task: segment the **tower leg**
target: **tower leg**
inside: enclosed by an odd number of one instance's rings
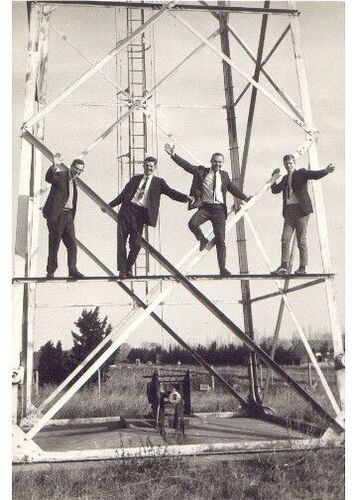
[[[19,180],[17,219],[14,268],[16,276],[29,276],[30,233],[27,225],[31,211],[30,204],[30,199],[33,176],[33,147],[23,138],[21,148],[21,162]],[[25,94],[24,118],[25,122],[35,111],[35,105],[36,85],[39,68],[40,54],[39,50],[40,24],[42,8],[38,5],[31,3],[29,16],[30,22],[30,27],[28,47]],[[27,339],[28,319],[28,311],[27,294],[22,286],[15,286],[13,293],[13,343],[13,366],[16,371],[22,362],[21,355],[21,339]],[[19,384],[13,384],[13,399],[14,404],[13,411],[13,421],[16,422],[18,417],[17,396]]]
[[[339,321],[336,300],[334,277],[330,277],[325,281],[325,285],[329,317],[331,326],[333,346],[334,350],[336,375],[340,401],[343,410],[344,407],[344,350],[342,333]],[[290,23],[292,40],[297,74],[304,118],[306,124],[311,131],[313,128],[313,119],[304,61],[302,55],[299,22],[297,17],[290,16]],[[332,267],[329,246],[327,224],[322,190],[320,182],[314,182],[312,186],[315,208],[320,249],[322,261],[323,273],[332,273]],[[320,169],[316,140],[315,139],[308,150],[308,155],[309,167],[312,169]],[[289,1],[289,7],[295,8],[295,1]]]

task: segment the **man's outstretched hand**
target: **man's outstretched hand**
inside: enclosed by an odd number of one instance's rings
[[[175,151],[174,152],[175,146],[173,145],[174,146],[170,146],[167,142],[164,146],[165,151],[172,157],[174,155]]]
[[[276,168],[272,173],[272,176],[279,174],[280,174],[280,168]]]
[[[333,172],[335,170],[335,166],[331,163],[325,168],[327,169],[325,169],[328,174]]]

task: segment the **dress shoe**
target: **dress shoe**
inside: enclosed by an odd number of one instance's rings
[[[294,274],[297,275],[307,275],[306,270],[304,266],[300,266],[295,272]]]
[[[119,272],[119,278],[122,279],[127,279],[128,277],[128,276],[127,272]]]
[[[272,275],[278,275],[276,276],[287,275],[288,273],[288,269],[283,266],[279,266],[276,270],[271,272]]]
[[[71,269],[73,270],[69,270],[69,277],[72,278],[76,278],[76,279],[80,278],[84,278],[84,275],[76,269]]]
[[[53,279],[54,277],[54,273],[47,273],[46,278],[49,279]]]
[[[225,268],[225,269],[220,270],[220,276],[223,277],[228,277],[232,275],[232,274],[229,270]]]
[[[204,237],[204,238],[201,239],[200,242],[199,250],[202,251],[204,250],[206,246],[209,241],[208,239]]]

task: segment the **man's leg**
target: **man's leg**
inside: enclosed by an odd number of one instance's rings
[[[216,242],[216,246],[217,258],[220,272],[221,276],[229,273],[226,269],[226,255],[225,232],[225,216],[224,207],[218,206],[213,208],[213,212],[211,218],[212,223]]]
[[[127,239],[129,234],[130,222],[130,209],[126,207],[122,207],[118,215],[117,238],[117,268],[120,273],[127,273],[127,254],[126,247]]]
[[[140,209],[137,212],[133,213],[131,219],[131,225],[129,231],[129,253],[127,261],[127,272],[132,273],[132,268],[135,263],[141,248],[140,237],[142,236],[144,227],[144,210]]]
[[[73,215],[71,211],[64,211],[64,217],[66,221],[62,234],[62,240],[67,250],[67,261],[69,274],[73,273],[77,275],[78,271],[76,266],[77,260],[77,246],[74,226]]]
[[[282,235],[281,240],[281,267],[287,270],[289,260],[290,250],[290,244],[293,233],[295,227],[293,218],[288,214],[284,219],[284,223]]]
[[[62,235],[64,220],[62,214],[59,218],[54,221],[47,220],[47,224],[49,233],[48,246],[48,255],[47,266],[46,270],[48,275],[53,275],[56,270],[58,266],[58,252],[61,239]]]
[[[300,265],[299,269],[304,271],[308,263],[308,258],[307,241],[306,237],[307,231],[307,227],[309,219],[309,215],[305,215],[305,216],[297,218],[295,226],[296,228],[297,245],[298,245],[300,257]]]
[[[200,227],[206,221],[210,220],[211,216],[207,209],[201,206],[197,211],[191,218],[188,223],[188,227],[195,236],[197,240],[201,242],[200,250],[203,250],[208,241],[205,237]]]

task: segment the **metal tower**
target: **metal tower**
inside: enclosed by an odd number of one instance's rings
[[[26,74],[25,103],[18,201],[14,287],[13,411],[14,461],[54,461],[133,456],[199,454],[209,452],[209,448],[196,445],[133,449],[73,450],[69,452],[44,452],[33,439],[93,374],[138,327],[150,316],[182,346],[213,376],[217,378],[238,402],[243,414],[269,421],[281,423],[284,419],[270,415],[263,404],[257,381],[257,359],[282,378],[325,424],[323,432],[319,437],[278,443],[256,442],[250,445],[237,443],[220,444],[215,450],[304,449],[341,443],[344,427],[344,351],[336,304],[334,278],[329,250],[326,219],[321,188],[318,183],[312,184],[322,264],[322,273],[308,275],[304,283],[291,287],[289,281],[302,279],[290,274],[281,282],[269,274],[249,275],[245,222],[249,226],[266,263],[271,270],[269,258],[248,213],[276,180],[276,176],[265,181],[248,203],[231,211],[226,224],[226,232],[236,229],[240,272],[230,278],[241,281],[244,327],[240,328],[195,286],[195,280],[202,279],[214,282],[215,276],[190,275],[191,271],[215,245],[210,233],[206,233],[210,240],[206,250],[198,253],[198,243],[173,266],[149,241],[147,231],[142,241],[144,252],[133,281],[144,281],[147,293],[144,300],[135,292],[131,282],[120,281],[113,272],[80,240],[77,245],[107,276],[82,279],[114,282],[133,300],[134,306],[117,329],[111,333],[37,409],[31,403],[34,310],[37,289],[46,279],[38,276],[36,267],[38,248],[39,200],[42,156],[52,161],[54,152],[46,145],[44,130],[46,116],[118,54],[126,50],[128,87],[115,90],[127,99],[127,109],[78,156],[83,158],[128,119],[128,178],[137,172],[147,152],[147,120],[154,118],[145,105],[162,84],[203,47],[207,47],[222,62],[225,93],[225,105],[233,179],[242,189],[245,180],[257,97],[260,93],[287,118],[305,132],[305,143],[297,148],[296,154],[307,154],[309,168],[319,169],[316,137],[301,46],[298,15],[295,3],[290,1],[287,8],[270,8],[270,2],[265,2],[263,7],[242,7],[221,2],[217,4],[180,4],[176,1],[164,3],[81,1],[29,2],[30,28]],[[108,53],[49,103],[46,99],[46,83],[48,52],[48,31],[52,9],[65,8],[69,5],[96,6],[101,8],[126,7],[127,33]],[[180,284],[231,332],[247,346],[250,352],[248,394],[242,394],[209,365],[155,312],[169,294]],[[332,333],[339,402],[332,392],[315,358],[309,343],[288,299],[288,293],[324,282]],[[150,89],[147,89],[146,59],[147,47],[145,35],[164,16],[171,16],[199,40],[200,45]],[[327,410],[283,369],[274,361],[274,347],[278,337],[284,307],[288,310],[325,391],[333,413]],[[301,110],[265,69],[265,65],[288,33],[291,37],[301,101]],[[275,330],[273,354],[269,355],[255,342],[252,305],[255,301],[264,300],[273,296],[282,297]],[[262,15],[257,55],[255,56],[230,22],[231,16],[242,14]],[[201,11],[216,18],[218,29],[208,39],[180,15],[180,11]],[[239,155],[235,110],[242,96],[251,86],[251,92],[242,160]],[[288,25],[268,54],[263,58],[269,16],[288,16]],[[235,40],[255,63],[255,71],[252,77],[242,70],[240,63],[232,58],[230,43]],[[99,208],[105,208],[109,217],[115,221],[117,215],[89,185],[78,178],[77,187]],[[251,280],[269,280],[276,284],[276,292],[251,298]],[[169,276],[149,276],[149,255],[169,272]],[[232,75],[234,71],[247,81],[246,89],[235,99]],[[187,153],[187,151],[160,122],[155,125]],[[259,82],[262,73],[271,84],[279,98]],[[211,40],[220,34],[221,51]],[[23,395],[21,412],[17,406],[20,391]],[[102,354],[92,363],[94,356],[105,347]],[[147,284],[151,281],[157,282],[150,290]]]

